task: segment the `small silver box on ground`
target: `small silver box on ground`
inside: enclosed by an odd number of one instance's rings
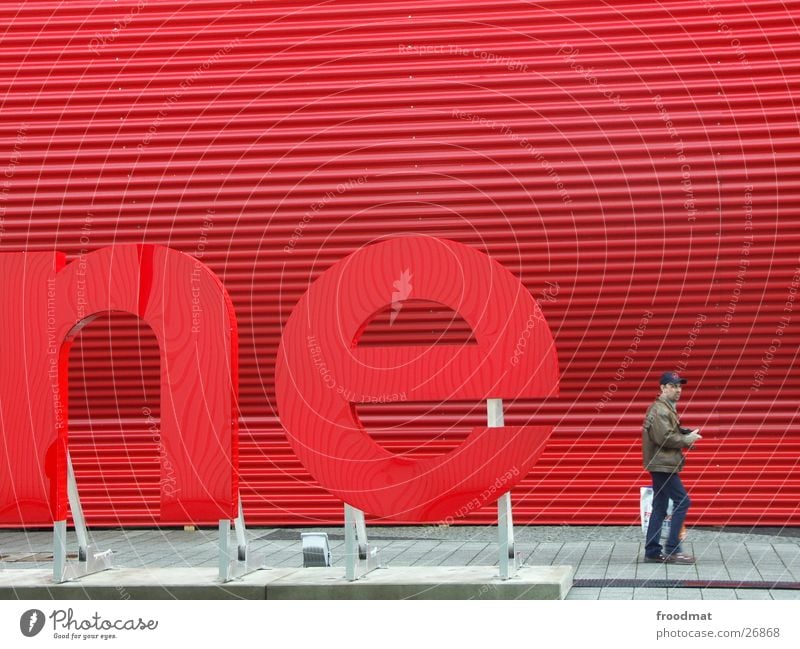
[[[310,533],[301,533],[303,553],[303,567],[332,567],[332,556],[327,533],[312,532]]]

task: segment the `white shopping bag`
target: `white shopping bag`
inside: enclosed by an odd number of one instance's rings
[[[646,536],[649,523],[652,512],[653,498],[653,486],[640,487],[640,510],[642,530],[643,535]],[[671,499],[668,503],[667,514],[662,527],[662,533],[664,536],[668,535],[670,530],[673,507],[673,503]]]

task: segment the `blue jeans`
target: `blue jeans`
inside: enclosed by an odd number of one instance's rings
[[[653,510],[649,523],[646,538],[645,553],[646,557],[655,557],[662,553],[661,539],[662,527],[666,515],[669,500],[673,500],[673,509],[670,530],[663,554],[671,554],[681,552],[679,535],[691,502],[688,494],[677,473],[672,473],[651,472],[653,484]]]

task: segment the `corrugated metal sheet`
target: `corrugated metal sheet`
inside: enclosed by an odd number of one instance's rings
[[[513,496],[517,523],[634,523],[639,488],[647,479],[640,466],[639,425],[661,371],[677,367],[689,377],[684,420],[704,428],[705,438],[691,454],[685,476],[694,500],[690,523],[800,525],[798,303],[800,234],[797,100],[800,64],[797,54],[799,2],[715,0],[650,2],[347,2],[309,3],[122,0],[118,2],[7,2],[0,5],[3,55],[0,78],[0,251],[62,249],[73,260],[82,252],[121,242],[159,242],[199,257],[223,278],[238,311],[241,351],[241,456],[244,503],[249,524],[316,524],[340,520],[340,504],[315,485],[293,456],[281,432],[274,405],[274,360],[282,325],[307,284],[339,258],[380,238],[410,231],[451,238],[485,251],[509,267],[540,301],[556,337],[563,378],[558,402],[509,404],[508,424],[550,420],[557,426],[543,460]],[[72,351],[71,447],[90,525],[148,525],[157,520],[158,432],[144,413],[158,413],[158,359],[154,337],[129,317],[114,316],[87,328]],[[476,404],[362,406],[375,438],[398,453],[422,454],[446,451],[484,416]],[[390,328],[389,309],[372,323],[363,342],[469,338],[467,327],[427,304],[408,304]],[[488,523],[494,512],[487,507],[466,520]],[[443,430],[431,437],[421,422]]]

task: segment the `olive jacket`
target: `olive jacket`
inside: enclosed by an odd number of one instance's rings
[[[649,408],[643,424],[642,435],[643,465],[645,469],[651,472],[678,473],[682,470],[684,463],[683,449],[692,446],[687,440],[688,429],[681,428],[679,417],[675,409],[663,398],[659,396]]]

